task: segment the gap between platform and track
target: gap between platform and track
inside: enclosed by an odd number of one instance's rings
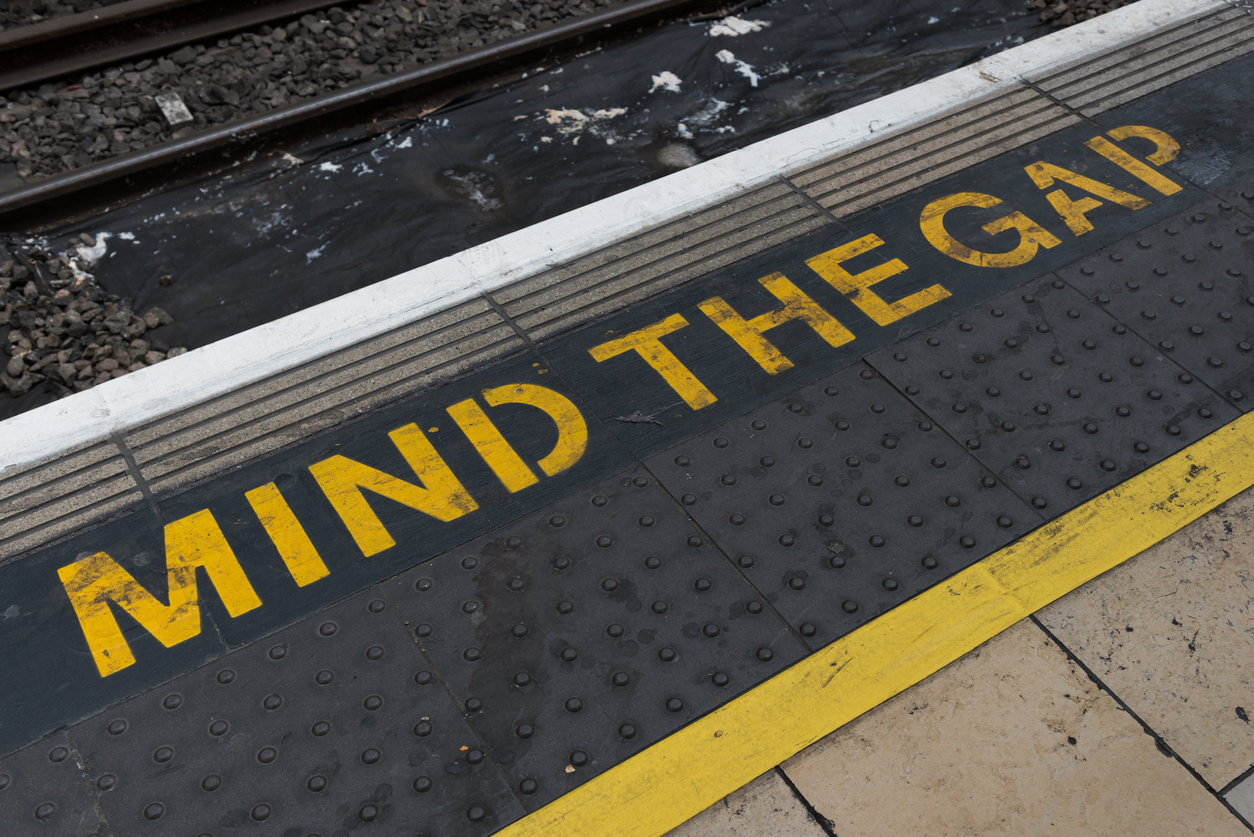
[[[709,714],[498,832],[503,837],[531,837],[612,833],[618,837],[658,837],[849,722],[923,680],[1045,606],[1144,551],[1254,484],[1254,414],[1246,414],[1192,445],[931,588],[813,654]]]
[[[786,173],[800,171],[934,120],[936,116],[1020,87],[1026,81],[1148,37],[1153,32],[1225,6],[1215,0],[1141,0],[1134,6],[1112,12],[1088,23],[1041,38],[976,63],[502,237],[49,404],[1,422],[7,438],[23,440],[0,451],[0,472],[21,469],[51,459],[66,451],[106,440],[112,433],[138,427],[246,387],[544,271],[747,192]]]

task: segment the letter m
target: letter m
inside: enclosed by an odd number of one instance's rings
[[[195,569],[202,567],[233,618],[262,605],[210,511],[203,510],[165,526],[168,604],[163,604],[103,551],[59,569],[59,576],[75,612],[102,678],[134,664],[135,660],[109,603],[121,608],[167,648],[199,635],[201,626]]]

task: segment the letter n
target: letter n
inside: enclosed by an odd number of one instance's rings
[[[422,483],[417,485],[343,456],[333,456],[309,466],[311,472],[365,556],[370,557],[394,546],[395,542],[365,499],[363,488],[445,522],[453,520],[478,508],[477,503],[461,484],[418,427],[411,424],[392,431],[389,436]]]

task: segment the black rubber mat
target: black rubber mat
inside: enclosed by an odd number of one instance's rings
[[[654,457],[647,464],[697,523],[719,543],[736,545],[735,563],[813,649],[821,647],[1038,525],[1041,519],[922,413],[864,364],[857,364]]]
[[[764,600],[685,516],[681,507],[643,468],[608,480],[401,575],[387,586],[387,593],[529,810],[540,806],[793,663],[804,654],[804,647]]]
[[[110,833],[97,808],[95,789],[83,775],[80,755],[74,748],[68,735],[63,732],[48,737],[0,760],[0,793],[3,797],[4,824],[0,826],[13,835],[32,833],[65,837]]]
[[[579,400],[548,369],[528,356],[513,358],[427,393],[420,399],[407,399],[364,417],[336,433],[314,438],[152,506],[144,504],[100,527],[0,568],[0,583],[23,618],[0,619],[0,670],[26,672],[27,676],[9,681],[0,699],[0,752],[29,742],[32,729],[54,730],[237,648],[482,533],[630,465],[631,458],[600,423],[588,422],[586,452],[572,467],[518,492],[509,492],[452,419],[446,408],[479,396],[485,386],[542,384],[548,391]],[[58,569],[101,551],[120,562],[137,582],[166,601],[165,525],[208,510],[241,566],[260,605],[233,617],[203,575],[197,587],[210,592],[201,599],[200,630],[169,648],[116,607],[134,663],[102,678],[84,644],[82,630],[63,592],[49,597],[49,583],[59,586]],[[366,557],[311,474],[309,465],[339,455],[395,476],[415,473],[388,434],[398,427],[420,427],[477,507],[447,520],[419,513],[397,501],[374,495],[373,513],[396,545]],[[245,494],[271,483],[316,546],[329,576],[298,586]],[[534,463],[552,449],[557,435],[554,423],[539,409],[507,403],[495,414],[518,453]]]
[[[1045,517],[1052,518],[1106,490],[1232,420],[1239,412],[1158,350],[1058,278],[1022,287],[867,359],[922,408],[962,441],[964,446]]]
[[[448,693],[434,680],[427,663],[379,592],[369,590],[251,646],[128,701],[75,728],[72,742],[100,809],[118,835],[219,834],[343,834],[367,823],[391,832],[486,834],[521,815],[520,807]]]
[[[1254,230],[1248,217],[1226,201],[1213,201],[1145,231],[1141,237],[1111,246],[1058,274],[1170,358],[1244,410],[1254,407],[1254,286],[1249,266],[1254,260]]]

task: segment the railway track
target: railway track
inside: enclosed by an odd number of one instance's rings
[[[740,5],[721,0],[639,0],[382,77],[375,77],[327,94],[222,125],[151,148],[131,152],[0,193],[0,230],[35,232],[122,205],[138,197],[228,168],[247,155],[267,152],[343,128],[415,116],[431,106],[517,76],[523,71],[617,41],[663,23],[733,9]],[[107,8],[0,33],[0,87],[57,76],[138,54],[123,52],[124,44],[108,45],[109,33],[148,26],[146,51],[166,50],[191,41],[332,5],[324,0],[130,0]],[[87,40],[80,56],[63,56],[54,76],[31,75],[19,83],[11,80],[23,72],[38,73],[12,64],[19,35],[25,38],[23,49],[52,49],[57,40],[40,40],[39,31],[55,26],[63,48],[75,37]],[[102,21],[98,28],[79,18],[96,17]],[[48,58],[40,64],[47,73],[55,60]],[[141,7],[148,10],[148,17],[134,16]],[[180,28],[172,22],[177,19],[190,21]],[[141,39],[135,38],[128,48],[137,49]],[[197,13],[205,19],[191,23]]]
[[[332,0],[130,0],[109,6],[0,32],[0,92],[49,80],[101,66],[109,65],[168,50],[185,44],[336,5]]]

